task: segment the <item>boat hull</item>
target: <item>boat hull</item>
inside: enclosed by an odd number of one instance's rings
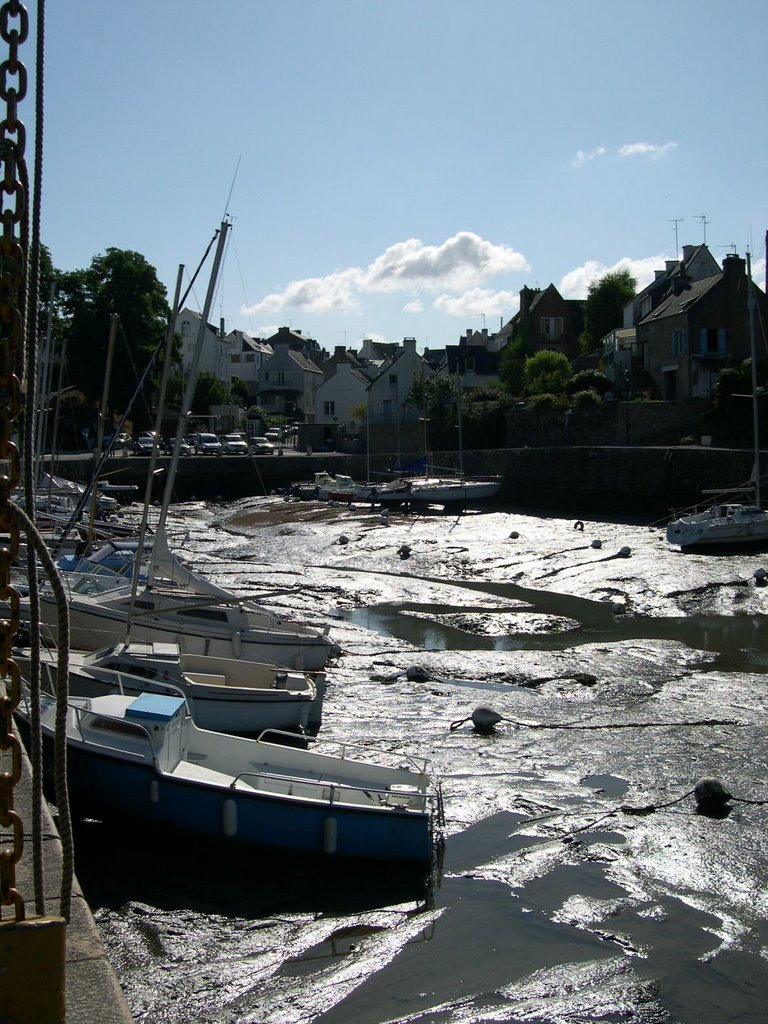
[[[79,816],[97,817],[107,820],[130,818],[233,845],[318,856],[329,860],[346,859],[428,864],[433,854],[429,814],[400,813],[394,808],[364,809],[337,804],[331,805],[197,783],[160,772],[150,764],[125,762],[73,743],[68,744],[68,781],[73,811]]]

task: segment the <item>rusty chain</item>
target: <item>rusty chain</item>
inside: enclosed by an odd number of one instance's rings
[[[23,313],[25,297],[25,262],[21,234],[27,209],[25,149],[26,132],[17,115],[17,104],[26,97],[27,85],[26,68],[19,62],[19,47],[28,37],[28,16],[26,8],[17,0],[7,0],[0,9],[0,36],[8,46],[8,58],[0,63],[0,98],[5,104],[5,117],[0,124],[0,223],[2,227],[0,238],[0,600],[7,605],[7,617],[0,619],[0,755],[10,755],[10,770],[0,771],[0,828],[12,831],[11,845],[0,850],[0,908],[13,905],[17,921],[25,917],[24,901],[16,888],[15,869],[23,851],[23,826],[13,804],[14,789],[21,777],[21,748],[13,727],[13,713],[21,698],[21,679],[18,667],[11,657],[13,639],[19,627],[19,592],[11,585],[11,565],[19,551],[19,527],[11,511],[11,497],[20,480],[20,460],[18,448],[12,439],[14,424],[22,405],[22,389],[18,374],[22,362]]]

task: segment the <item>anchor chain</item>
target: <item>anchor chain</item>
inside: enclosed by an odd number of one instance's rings
[[[18,374],[23,363],[23,314],[25,298],[25,258],[22,244],[27,203],[25,150],[26,132],[17,115],[17,106],[27,93],[27,72],[19,57],[19,47],[28,37],[28,17],[26,9],[16,0],[9,0],[0,7],[0,36],[8,46],[8,58],[0,63],[0,98],[5,104],[5,117],[0,124],[0,221],[2,228],[0,239],[0,601],[7,603],[7,616],[0,619],[0,755],[6,764],[10,757],[10,768],[0,772],[0,828],[12,831],[11,845],[0,850],[0,915],[4,907],[13,906],[16,921],[25,919],[25,902],[16,888],[15,868],[23,852],[23,825],[14,807],[14,787],[20,782],[22,762],[21,746],[13,727],[13,712],[21,699],[21,675],[12,657],[12,643],[20,622],[20,594],[11,583],[11,567],[19,550],[19,528],[11,508],[11,496],[20,479],[20,459],[18,447],[12,440],[12,432],[22,404],[22,387]]]

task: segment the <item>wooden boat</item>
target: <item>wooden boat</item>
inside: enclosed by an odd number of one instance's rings
[[[175,643],[135,643],[117,644],[96,652],[71,651],[69,657],[69,692],[80,697],[116,692],[136,694],[146,692],[186,696],[194,721],[202,728],[241,734],[256,734],[266,729],[277,729],[298,732],[316,732],[321,725],[322,705],[326,682],[324,673],[314,675],[250,661],[185,654]],[[56,693],[57,655],[55,651],[41,650],[40,657],[42,676],[51,692]],[[29,648],[13,651],[24,679],[29,677]]]
[[[203,730],[194,723],[184,698],[144,693],[138,696],[121,695],[68,698],[67,721],[68,785],[75,815],[155,823],[186,833],[260,849],[316,855],[330,859],[358,859],[429,864],[441,803],[424,764],[381,764],[347,747],[334,754],[318,748],[304,749],[274,741],[280,737],[268,733],[257,740]],[[54,733],[56,698],[44,691],[41,702],[41,720],[46,756]],[[26,693],[17,710],[23,728],[29,723],[29,705]]]

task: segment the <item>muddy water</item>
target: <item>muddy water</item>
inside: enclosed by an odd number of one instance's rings
[[[402,516],[294,503],[271,497],[213,509],[191,503],[174,509],[174,544],[191,563],[225,586],[308,622],[328,624],[343,653],[330,669],[322,732],[430,757],[443,787],[447,818],[443,856],[431,879],[397,871],[335,870],[331,866],[228,856],[173,838],[111,832],[96,822],[79,831],[77,871],[137,1020],[159,1022],[378,1024],[393,1021],[456,1024],[460,1022],[763,1022],[768,988],[767,807],[755,802],[766,798],[766,609],[768,590],[755,585],[754,570],[768,562],[766,554],[683,555],[667,546],[660,528],[585,521],[583,532],[570,521],[506,513]],[[716,776],[737,799],[719,819],[697,814],[690,790],[704,776]],[[469,719],[479,705],[503,716],[492,735],[479,735]]]

